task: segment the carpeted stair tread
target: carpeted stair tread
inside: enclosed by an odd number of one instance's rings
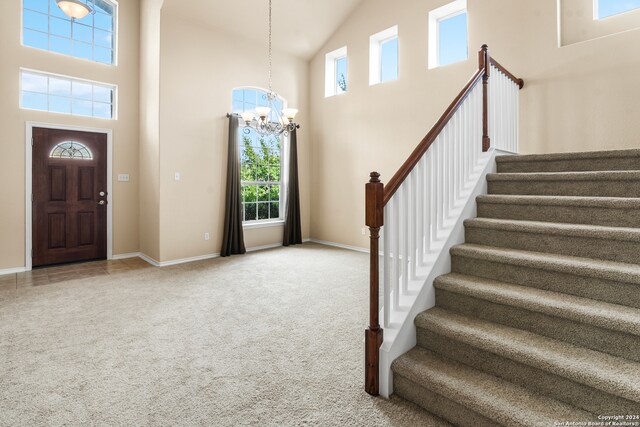
[[[481,203],[494,204],[512,205],[559,206],[564,206],[580,208],[583,207],[593,207],[615,209],[640,209],[640,198],[610,197],[565,196],[527,195],[509,195],[490,194],[478,196],[476,200]]]
[[[580,347],[532,333],[461,315],[436,307],[419,314],[415,320],[416,327],[426,329],[432,332],[535,368],[540,369],[602,391],[636,402],[640,402],[640,364],[618,357]]]
[[[537,252],[509,249],[473,244],[463,244],[452,247],[451,255],[497,262],[534,268],[549,270],[576,275],[640,285],[640,266],[633,264],[602,260],[584,258]]]
[[[564,172],[540,172],[518,173],[502,173],[488,174],[486,179],[490,182],[501,181],[631,181],[640,180],[640,171],[632,170],[630,171],[586,171]]]
[[[576,160],[589,159],[623,158],[640,157],[640,149],[626,149],[622,150],[605,150],[597,151],[575,152],[540,154],[529,154],[513,156],[496,156],[496,162],[499,163],[523,162],[540,161]]]
[[[594,419],[593,415],[550,398],[539,395],[506,381],[459,363],[445,359],[420,347],[416,347],[395,360],[392,366],[394,373],[464,406],[502,425],[525,426],[539,425],[550,426],[555,422],[561,420],[579,420],[584,421]]]
[[[640,309],[633,308],[555,292],[500,282],[492,280],[453,273],[437,277],[433,284],[436,288],[500,304],[513,306],[527,310],[538,312],[575,321],[639,336],[640,340]]]
[[[596,239],[604,239],[635,242],[640,242],[640,229],[623,227],[614,227],[590,225],[558,223],[554,223],[538,221],[530,221],[484,218],[473,218],[464,221],[465,227],[481,228],[497,230],[510,231],[539,234],[550,234],[560,236],[566,236]]]

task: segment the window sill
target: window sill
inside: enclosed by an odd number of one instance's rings
[[[285,221],[282,219],[278,220],[260,221],[247,222],[243,222],[243,229],[254,229],[272,227],[283,226]]]

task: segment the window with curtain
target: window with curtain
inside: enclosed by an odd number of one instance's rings
[[[106,0],[97,0],[88,3],[95,11],[83,18],[74,20],[64,14],[57,5],[56,0],[23,0],[23,13],[22,20],[23,24],[22,39],[23,45],[50,51],[74,57],[111,65],[115,63],[115,33],[117,9],[116,3]]]
[[[243,218],[243,222],[247,224],[278,220],[283,218],[282,200],[283,192],[283,183],[282,172],[283,168],[282,147],[282,137],[263,136],[252,130],[241,126],[239,138],[240,168]],[[246,111],[255,112],[255,107],[267,105],[267,91],[255,88],[239,88],[233,90],[233,113],[239,114]],[[281,110],[285,100],[278,100],[278,106]],[[277,122],[277,117],[273,116],[269,118]]]

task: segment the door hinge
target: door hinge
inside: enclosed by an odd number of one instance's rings
[[[34,258],[34,252],[32,248],[31,253],[31,258]]]
[[[32,192],[31,197],[32,204],[34,201],[34,195]]]
[[[31,141],[31,145],[33,148],[34,144],[34,139],[32,136]]]

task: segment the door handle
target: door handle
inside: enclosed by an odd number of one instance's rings
[[[97,203],[100,205],[104,205],[106,204],[105,200],[101,200]]]
[[[107,195],[107,193],[103,191],[100,191],[99,194],[100,197],[103,197]]]

